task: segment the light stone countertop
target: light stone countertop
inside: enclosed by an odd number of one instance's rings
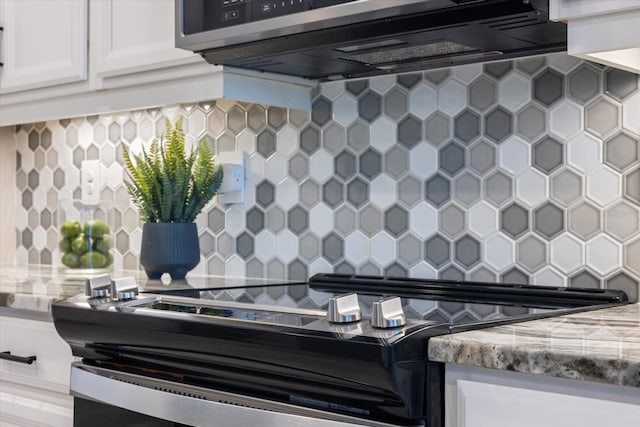
[[[624,386],[640,387],[640,304],[628,305],[577,313],[569,315],[494,327],[432,338],[429,342],[429,360],[526,373],[538,374],[562,378],[585,380]]]

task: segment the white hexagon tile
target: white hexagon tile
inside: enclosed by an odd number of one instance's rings
[[[82,160],[99,159],[107,172],[103,195],[115,203],[116,266],[137,269],[141,224],[123,185],[122,144],[139,149],[164,130],[164,119],[184,116],[188,145],[206,135],[217,151],[240,150],[247,152],[247,202],[243,205],[212,205],[197,219],[203,256],[198,273],[303,279],[317,271],[507,281],[540,284],[623,288],[637,299],[640,276],[640,113],[639,75],[579,61],[562,54],[505,62],[325,84],[316,92],[311,112],[222,100],[17,126],[17,262],[58,264],[56,205],[59,198],[79,197],[79,167]]]

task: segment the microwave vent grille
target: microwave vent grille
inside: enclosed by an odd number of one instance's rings
[[[479,51],[478,49],[458,43],[449,41],[438,41],[427,44],[390,49],[386,49],[372,52],[368,52],[351,55],[344,58],[349,60],[372,65],[379,65],[411,60],[438,57],[460,54]]]

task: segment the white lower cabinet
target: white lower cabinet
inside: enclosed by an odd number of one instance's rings
[[[70,427],[73,423],[73,399],[69,394],[70,365],[74,359],[68,346],[58,335],[52,322],[0,316],[0,352],[10,351],[11,355],[24,357],[36,356],[36,360],[31,364],[0,359],[0,426],[23,426],[28,427],[43,426]]]
[[[640,419],[640,388],[617,386],[574,380],[566,380],[538,375],[525,374],[456,365],[447,365],[446,372],[445,401],[446,427],[567,427],[571,426],[590,427],[612,426],[619,427],[637,427]]]

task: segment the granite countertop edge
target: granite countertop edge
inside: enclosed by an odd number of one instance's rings
[[[588,311],[558,317],[554,317],[431,338],[429,342],[429,359],[435,361],[517,372],[543,375],[574,380],[581,380],[640,388],[640,304],[630,304],[622,306]]]

